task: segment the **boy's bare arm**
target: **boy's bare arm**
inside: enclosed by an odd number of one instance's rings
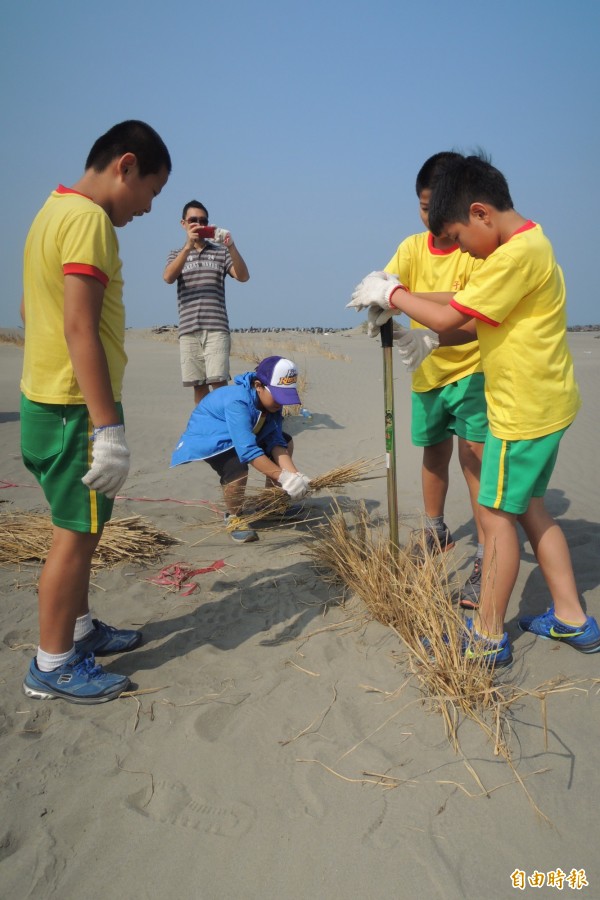
[[[250,463],[258,472],[277,482],[281,474],[281,467],[276,464],[267,455],[262,455],[251,460]]]
[[[460,345],[471,342],[477,338],[476,325],[475,319],[471,318],[465,320],[465,324],[457,327],[453,330],[440,333],[440,346],[451,346]],[[412,293],[409,295],[420,300],[438,304],[442,306],[447,306],[455,295],[451,292],[431,292],[429,293]],[[395,292],[393,304],[395,304],[398,298],[399,292]],[[416,321],[421,321],[416,317],[414,317]]]
[[[298,472],[287,449],[282,447],[274,447],[272,452],[275,462],[265,455],[251,460],[251,465],[261,473],[275,481],[278,481],[283,470],[294,473]]]
[[[256,458],[251,461],[251,465],[267,477],[279,484],[292,500],[298,500],[305,496],[310,488],[310,482],[308,476],[302,474],[296,469],[286,448],[275,447],[272,452],[278,463],[274,463],[265,455]]]
[[[429,292],[427,293],[411,292],[413,297],[432,301],[442,305],[448,305],[455,295],[451,292]]]
[[[413,320],[439,334],[461,331],[473,317],[460,312],[449,304],[453,297],[452,293],[412,294],[384,273],[374,272],[364,278],[355,289],[348,307],[359,311],[368,308],[379,308],[385,313],[381,322],[376,318],[375,325],[381,325],[391,313],[396,311],[403,312]]]
[[[294,463],[287,447],[275,446],[272,451],[272,456],[279,467],[283,470],[289,471],[294,473],[298,471]]]
[[[464,326],[453,331],[445,332],[439,336],[440,342],[440,346],[453,346],[460,345],[471,342],[477,339],[476,322],[472,317]]]
[[[412,319],[439,334],[443,334],[463,331],[468,322],[472,321],[472,317],[462,313],[448,304],[453,295],[448,293],[448,300],[443,301],[439,298],[445,295],[412,294],[404,290],[395,290],[391,300],[391,306],[406,314]]]
[[[118,424],[119,419],[113,395],[105,351],[100,339],[99,325],[104,293],[104,287],[101,282],[91,276],[72,274],[64,277],[64,333],[75,375],[95,427]]]

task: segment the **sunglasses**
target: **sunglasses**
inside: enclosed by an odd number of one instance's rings
[[[201,217],[191,216],[186,220],[188,224],[197,224],[205,226],[208,225],[208,218],[203,216]]]

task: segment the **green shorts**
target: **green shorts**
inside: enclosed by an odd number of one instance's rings
[[[556,462],[560,441],[567,428],[536,439],[509,441],[496,438],[489,432],[484,445],[479,495],[478,500],[481,505],[518,515],[523,513],[527,510],[532,497],[543,497],[545,493]]]
[[[467,440],[481,443],[485,442],[488,431],[487,408],[484,391],[484,373],[475,373],[441,388],[423,392],[412,392],[411,438],[414,445],[426,447],[437,444],[454,435]]]
[[[60,405],[36,403],[21,395],[21,450],[24,464],[40,483],[51,510],[53,524],[67,530],[97,534],[111,517],[114,501],[103,494],[90,489],[80,481],[90,468],[92,457],[92,443],[90,439],[93,429],[86,405]],[[117,408],[122,421],[122,406],[117,402]]]

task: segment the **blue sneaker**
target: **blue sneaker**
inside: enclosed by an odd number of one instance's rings
[[[510,666],[514,660],[508,634],[504,632],[501,641],[495,641],[479,634],[475,631],[472,618],[467,618],[465,622],[466,633],[463,639],[462,650],[465,659],[477,660],[483,659],[486,665],[497,669]]]
[[[467,618],[464,623],[465,629],[461,641],[461,651],[465,659],[474,660],[483,659],[486,665],[491,668],[502,668],[510,666],[513,661],[511,645],[506,631],[500,641],[493,641],[475,632],[472,619]],[[431,647],[430,641],[424,636],[421,640],[425,648],[428,652]],[[443,633],[443,641],[448,645],[449,637]],[[429,661],[434,662],[435,658],[431,656]]]
[[[46,699],[61,698],[77,704],[95,704],[111,700],[119,696],[129,685],[129,677],[106,672],[100,665],[96,665],[93,654],[89,654],[83,657],[77,656],[70,662],[50,672],[41,672],[34,657],[23,683],[23,689],[26,696],[36,699]]]
[[[225,526],[233,541],[242,543],[258,541],[259,537],[256,530],[242,527],[240,521],[239,517],[232,514],[227,513],[224,518]]]
[[[91,653],[97,656],[113,654],[131,650],[139,646],[142,640],[142,635],[140,631],[115,628],[93,618],[93,630],[82,639],[74,643],[75,649],[78,656],[82,656]]]
[[[555,640],[573,647],[577,650],[584,653],[594,653],[600,651],[600,630],[596,621],[593,617],[588,617],[583,625],[577,626],[569,625],[562,622],[555,616],[554,609],[550,608],[546,613],[536,616],[527,616],[518,621],[519,628],[523,631],[530,632],[546,639]]]

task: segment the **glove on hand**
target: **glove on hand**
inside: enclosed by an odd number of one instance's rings
[[[380,333],[381,326],[385,324],[394,314],[393,310],[383,311],[377,306],[370,306],[368,310],[368,327],[367,332],[369,336],[373,338],[378,336]],[[394,322],[394,328],[399,327]]]
[[[354,290],[351,301],[347,304],[347,308],[353,308],[359,311],[372,305],[376,306],[386,311],[392,309],[389,300],[392,294],[398,287],[404,287],[396,276],[383,272],[372,272],[361,281]]]
[[[224,228],[216,227],[214,237],[211,239],[216,243],[223,244],[227,247],[233,242],[232,237],[230,232]]]
[[[279,479],[279,483],[283,489],[293,501],[301,499],[307,494],[310,486],[310,479],[305,475],[298,472],[294,473],[283,469]]]
[[[395,328],[394,337],[394,342],[397,345],[401,360],[409,372],[414,372],[420,365],[425,358],[435,349],[439,347],[439,336],[433,331],[429,329],[417,328],[407,330],[398,326],[403,333],[397,337]]]
[[[106,426],[94,432],[93,437],[92,467],[81,480],[91,490],[100,492],[113,499],[125,481],[129,470],[130,462],[130,453],[125,438],[124,425]]]

